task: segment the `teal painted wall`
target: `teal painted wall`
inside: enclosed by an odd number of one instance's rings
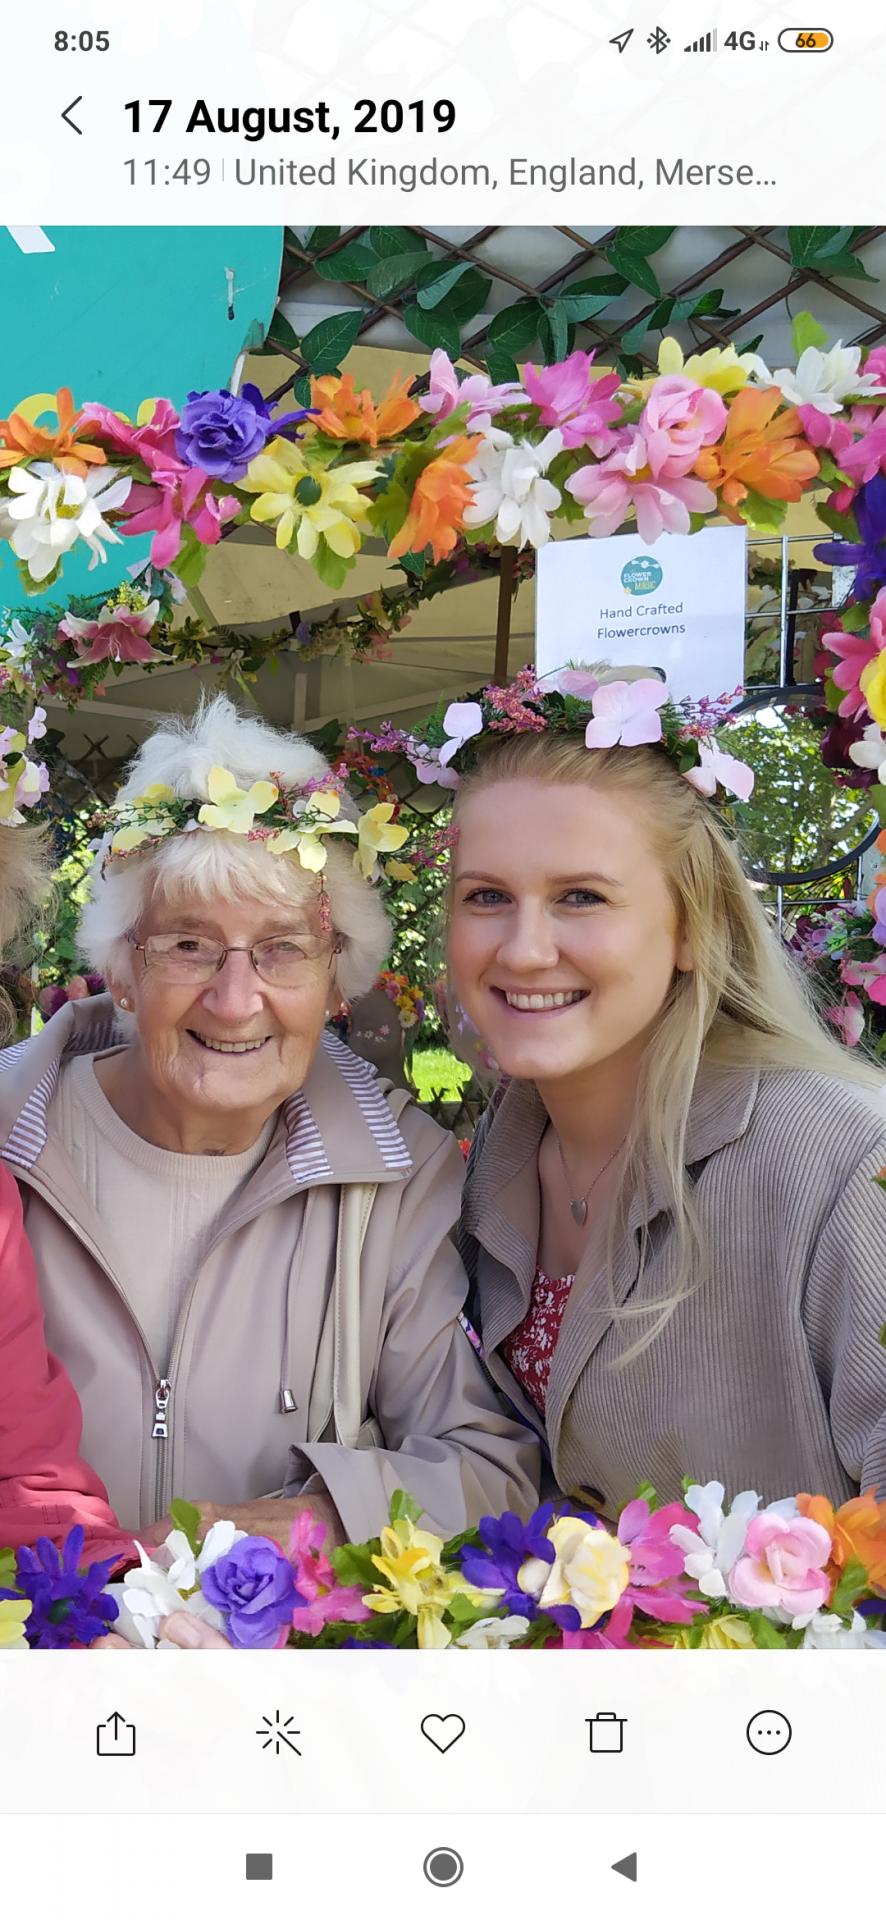
[[[70,386],[77,405],[88,399],[102,402],[132,416],[143,397],[164,395],[180,406],[189,391],[227,386],[239,353],[263,338],[276,303],[283,239],[280,227],[195,228],[47,227],[55,252],[23,254],[5,227],[0,232],[0,418],[29,394]],[[41,605],[73,593],[95,593],[119,584],[129,566],[148,555],[148,537],[109,547],[107,564],[88,572],[89,552],[66,557],[62,579],[44,596],[24,597],[7,543],[0,544],[0,606]],[[229,284],[226,269],[233,269],[233,321],[228,312]]]

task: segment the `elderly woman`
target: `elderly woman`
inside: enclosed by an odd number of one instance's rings
[[[19,1183],[50,1336],[82,1398],[85,1455],[106,1483],[120,1523],[154,1544],[165,1536],[176,1495],[200,1504],[206,1523],[223,1516],[286,1543],[294,1512],[309,1506],[338,1540],[377,1534],[395,1487],[406,1487],[442,1534],[455,1533],[487,1512],[534,1503],[536,1441],[503,1413],[458,1322],[467,1280],[448,1236],[459,1209],[461,1162],[457,1144],[357,1058],[323,1030],[331,1009],[372,985],[389,943],[389,924],[372,879],[378,848],[400,842],[387,807],[360,818],[318,752],[297,736],[278,734],[219,698],[187,724],[165,723],[140,750],[106,827],[80,932],[84,951],[109,982],[109,995],[68,1004],[11,1060],[0,1084],[0,1146]]]

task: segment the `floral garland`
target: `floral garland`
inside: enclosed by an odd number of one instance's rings
[[[787,945],[803,968],[819,986],[826,1001],[822,1008],[824,1017],[834,1025],[848,1048],[864,1043],[881,1057],[886,1051],[886,926],[883,915],[886,876],[882,875],[867,901],[846,901],[798,915]],[[876,845],[886,853],[886,834],[879,835]]]
[[[757,355],[716,348],[685,361],[676,340],[662,342],[658,376],[636,381],[593,367],[593,354],[578,350],[550,367],[525,366],[521,380],[494,384],[485,374],[461,377],[442,348],[431,354],[429,391],[417,398],[397,377],[379,404],[347,374],[311,379],[311,407],[275,415],[255,387],[190,394],[180,414],[166,398],[143,401],[134,423],[99,402],[75,409],[70,389],[29,397],[0,424],[0,533],[12,546],[26,591],[43,591],[57,579],[65,553],[84,540],[96,567],[122,535],[152,534],[151,564],[191,586],[226,527],[249,520],[273,529],[278,547],[301,555],[334,591],[342,585],[367,535],[383,536],[390,559],[430,553],[435,566],[452,554],[460,537],[522,549],[547,543],[553,518],[584,519],[592,536],[613,533],[632,512],[646,543],[665,530],[686,534],[714,513],[767,532],[782,525],[787,503],[837,471],[832,449],[850,443],[886,392],[886,350],[837,347],[821,352],[822,330],[805,314],[794,324],[799,366],[772,374]],[[54,406],[57,428],[38,427],[35,421]]]
[[[729,724],[732,708],[742,689],[714,700],[672,702],[665,683],[642,670],[598,665],[568,667],[540,682],[530,667],[523,668],[509,687],[486,686],[469,700],[442,705],[411,733],[385,722],[377,735],[352,730],[349,739],[365,742],[372,751],[404,754],[420,783],[456,788],[460,775],[472,765],[480,736],[531,732],[582,733],[588,750],[656,743],[667,753],[683,776],[705,796],[720,801],[729,792],[746,801],[753,790],[754,772],[721,748],[717,736]]]
[[[271,854],[297,853],[301,867],[320,874],[326,864],[325,838],[336,833],[355,836],[354,863],[368,880],[376,875],[379,854],[398,850],[408,837],[408,830],[395,822],[396,807],[392,802],[380,803],[362,813],[357,821],[340,817],[343,786],[327,776],[295,788],[286,786],[281,776],[255,782],[247,791],[239,788],[231,771],[215,766],[207,774],[205,796],[182,798],[170,786],[154,784],[132,800],[95,814],[90,825],[99,837],[103,865],[152,849],[171,836],[199,831],[225,831],[262,843]]]
[[[139,1563],[108,1587],[109,1560],[78,1572],[84,1530],[75,1527],[60,1553],[47,1538],[5,1556],[8,1586],[0,1586],[0,1644],[46,1649],[83,1644],[117,1630],[137,1648],[156,1649],[164,1617],[183,1608],[225,1634],[236,1650],[375,1646],[425,1650],[585,1649],[622,1651],[632,1648],[886,1650],[886,1505],[869,1492],[835,1509],[825,1497],[801,1494],[761,1507],[757,1493],[742,1492],[725,1511],[723,1484],[686,1482],[683,1499],[661,1506],[647,1485],[623,1508],[614,1531],[593,1515],[544,1504],[526,1522],[509,1512],[448,1543],[420,1526],[421,1511],[402,1490],[392,1498],[388,1526],[374,1540],[324,1553],[325,1528],[306,1511],[296,1518],[287,1553],[269,1539],[245,1535],[229,1521],[219,1522],[198,1542],[199,1512],[182,1501],[173,1502],[174,1531],[152,1556],[139,1546]]]
[[[425,1018],[425,999],[421,989],[410,984],[407,975],[384,970],[379,974],[376,984],[396,1006],[401,1029],[408,1032],[420,1025]],[[408,874],[412,878],[412,869]]]

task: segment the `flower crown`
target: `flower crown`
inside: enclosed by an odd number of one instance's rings
[[[648,744],[663,748],[683,776],[704,796],[719,803],[728,792],[741,800],[749,800],[754,784],[753,770],[721,749],[715,736],[728,723],[741,688],[716,700],[673,702],[665,682],[648,668],[598,665],[573,665],[539,682],[531,668],[524,668],[509,687],[487,686],[471,699],[440,708],[411,734],[385,724],[377,736],[361,735],[375,751],[404,752],[420,782],[454,788],[475,760],[477,743],[483,735],[583,732],[588,750]]]
[[[206,778],[206,797],[181,797],[165,784],[150,785],[144,793],[93,816],[93,829],[101,836],[102,870],[109,863],[152,849],[167,837],[199,831],[224,831],[264,845],[271,854],[297,853],[301,866],[319,875],[327,863],[325,840],[328,835],[343,834],[354,836],[354,864],[367,880],[376,878],[378,854],[400,849],[409,831],[396,823],[394,803],[377,803],[355,821],[340,816],[343,787],[332,774],[287,788],[281,775],[255,782],[247,791],[239,788],[233,774],[221,767],[213,767]]]

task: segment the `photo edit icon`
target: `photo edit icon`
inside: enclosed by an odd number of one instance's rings
[[[247,1853],[245,1875],[247,1881],[271,1881],[273,1877],[273,1855],[269,1853]]]

